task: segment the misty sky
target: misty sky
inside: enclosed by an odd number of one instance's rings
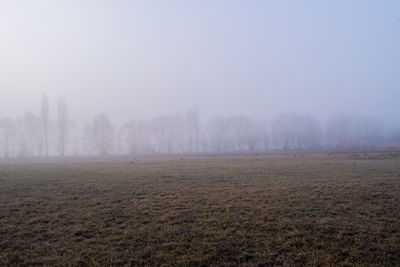
[[[65,96],[73,120],[88,120],[96,113],[105,112],[119,124],[130,120],[183,112],[188,108],[197,107],[203,117],[222,115],[246,115],[258,119],[271,117],[282,112],[311,113],[323,119],[336,113],[346,113],[358,115],[372,115],[390,125],[400,127],[399,113],[400,109],[400,0],[375,1],[321,0],[288,1],[180,0],[157,1],[43,0],[28,1],[16,0],[1,0],[0,8],[0,116],[19,116],[26,109],[39,113],[42,93],[47,94],[52,105],[52,115],[55,116],[55,102],[58,96]]]

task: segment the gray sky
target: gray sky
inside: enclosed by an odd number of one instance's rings
[[[290,1],[180,0],[159,1],[41,0],[2,0],[0,6],[0,115],[17,116],[27,109],[38,113],[42,94],[48,94],[54,116],[57,96],[63,96],[67,99],[72,120],[89,120],[95,113],[106,112],[118,123],[160,115],[181,112],[196,105],[203,116],[242,114],[259,119],[268,118],[283,112],[311,113],[323,119],[335,113],[346,113],[358,115],[372,115],[390,125],[400,127],[399,113],[400,89],[400,1],[394,0],[379,1],[355,0],[322,1],[318,0]]]

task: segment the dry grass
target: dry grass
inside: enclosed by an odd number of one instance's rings
[[[311,155],[270,156],[121,160],[74,162],[30,163],[0,163],[0,265],[173,265],[182,266],[211,265],[379,265],[395,266],[400,264],[400,159],[391,157],[355,157],[351,155]]]

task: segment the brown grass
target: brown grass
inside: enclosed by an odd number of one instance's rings
[[[325,156],[321,155],[256,156],[239,157],[139,159],[75,162],[29,163],[0,163],[0,265],[174,265],[178,266],[223,265],[380,265],[396,266],[400,264],[400,159],[389,157],[355,157],[351,155]]]

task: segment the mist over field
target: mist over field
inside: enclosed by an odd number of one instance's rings
[[[282,114],[310,115],[320,122],[323,133],[329,120],[344,113],[349,117],[372,121],[387,139],[393,139],[400,127],[398,101],[400,97],[400,51],[400,6],[397,1],[355,1],[350,4],[346,1],[324,2],[316,1],[285,4],[277,1],[253,1],[249,3],[242,1],[120,1],[116,2],[104,1],[1,1],[0,6],[0,74],[0,117],[23,121],[27,110],[40,119],[42,98],[45,94],[49,103],[49,120],[56,124],[58,98],[65,98],[69,120],[74,124],[69,130],[68,153],[73,153],[70,145],[82,136],[83,128],[98,114],[106,114],[114,126],[114,133],[130,122],[183,114],[188,110],[196,110],[202,125],[216,117],[247,117],[271,128],[271,121]]]
[[[0,74],[2,135],[23,135],[26,131],[35,136],[22,141],[15,136],[13,142],[11,155],[41,155],[45,143],[52,143],[51,154],[93,154],[96,144],[85,144],[85,138],[96,117],[103,116],[109,121],[107,142],[109,147],[105,153],[170,152],[241,150],[251,145],[250,151],[271,148],[309,148],[383,145],[390,146],[399,142],[400,129],[398,101],[400,97],[400,52],[400,6],[397,2],[355,1],[350,4],[346,1],[297,3],[285,4],[274,1],[254,1],[247,3],[240,1],[167,1],[119,1],[115,4],[108,1],[63,1],[56,3],[49,1],[3,1],[0,5]],[[60,99],[65,104],[65,126],[60,125],[58,111]],[[147,134],[151,140],[136,140],[139,131]],[[313,140],[300,140],[294,135],[306,135]],[[255,144],[240,144],[239,137]],[[285,126],[288,140],[281,140]],[[48,115],[43,115],[43,100],[46,106]],[[140,143],[143,148],[133,147],[133,142]],[[162,137],[153,137],[161,132],[165,132]],[[119,144],[118,138],[127,140]]]
[[[0,266],[400,266],[400,1],[346,0],[325,1],[237,0],[0,0]]]

